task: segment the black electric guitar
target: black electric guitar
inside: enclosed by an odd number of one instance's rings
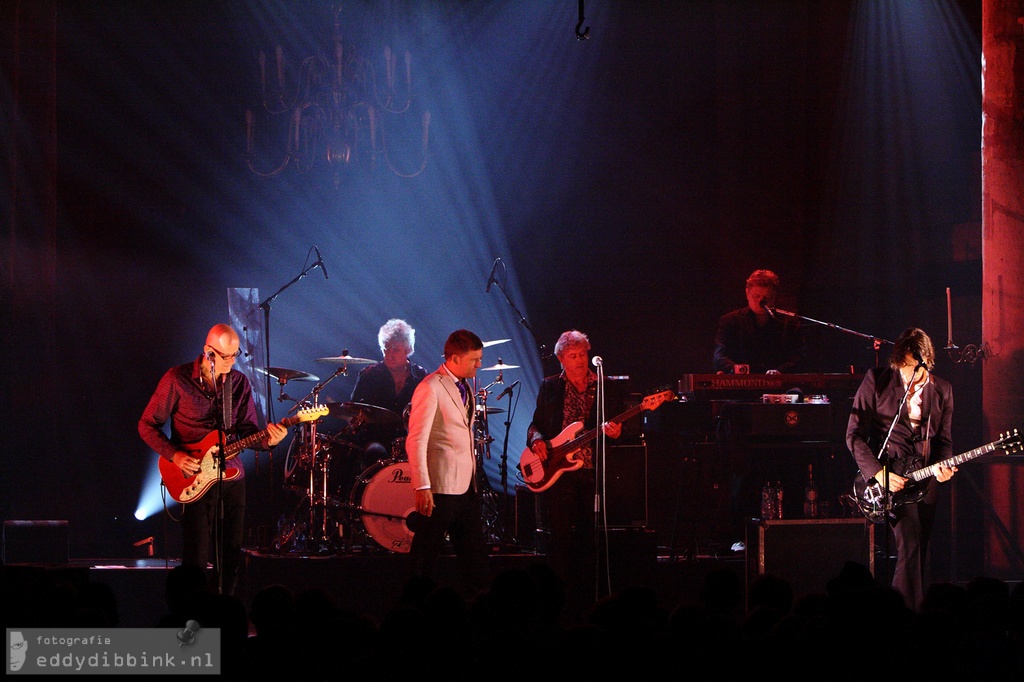
[[[176,501],[183,504],[194,502],[201,498],[219,478],[217,456],[220,440],[220,432],[215,430],[198,442],[184,445],[180,448],[201,461],[200,470],[189,476],[170,460],[160,456],[158,463],[160,474],[170,496]],[[241,475],[240,467],[232,460],[245,449],[259,444],[268,434],[266,429],[243,438],[226,444],[224,456],[225,462],[224,480],[233,480]],[[295,416],[283,419],[280,424],[286,427],[302,422],[313,421],[328,414],[330,409],[326,405],[299,410]]]
[[[915,466],[920,464],[922,459],[896,460],[895,473],[908,479],[902,490],[888,496],[888,505],[881,484],[873,478],[867,479],[859,472],[854,482],[853,498],[864,515],[873,523],[880,523],[890,517],[893,511],[901,505],[921,501],[927,490],[926,481],[937,473],[940,467],[953,467],[998,450],[1004,450],[1006,454],[1021,450],[1022,441],[1018,429],[1003,434],[995,441],[939,462],[911,470]]]
[[[598,436],[598,427],[583,432],[583,423],[578,421],[570,424],[548,443],[547,459],[543,460],[529,448],[525,449],[520,457],[519,469],[528,488],[534,492],[541,492],[553,485],[564,472],[578,469],[583,466],[583,459],[574,456]],[[644,410],[654,410],[664,403],[676,399],[676,394],[669,389],[646,397],[637,405],[608,421],[619,423],[639,414]]]

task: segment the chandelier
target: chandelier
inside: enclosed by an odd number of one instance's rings
[[[258,60],[261,83],[261,106],[246,109],[246,164],[253,173],[265,177],[276,176],[289,167],[305,173],[320,170],[333,170],[336,187],[342,171],[358,169],[371,172],[385,166],[400,177],[415,177],[425,169],[428,157],[429,111],[418,111],[414,103],[411,53],[405,50],[403,61],[388,45],[383,48],[383,68],[380,78],[371,60],[360,55],[356,47],[342,39],[339,20],[336,13],[333,34],[333,52],[329,55],[322,53],[306,57],[299,65],[295,76],[289,77],[285,55],[279,44],[274,51],[274,73],[268,74],[267,55],[261,50]]]

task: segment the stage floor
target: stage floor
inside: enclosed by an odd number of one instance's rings
[[[322,555],[275,554],[246,550],[237,593],[248,610],[254,594],[268,585],[283,584],[295,593],[312,589],[323,590],[343,608],[379,621],[397,605],[407,577],[408,554],[377,552]],[[109,585],[117,600],[120,627],[152,627],[168,610],[164,597],[167,573],[180,563],[177,558],[130,558],[126,559],[77,559],[64,566],[13,564],[4,566],[4,589],[8,594],[17,593],[19,598],[62,581],[74,583],[95,582]],[[684,556],[659,555],[642,533],[631,533],[612,543],[610,579],[611,593],[640,586],[655,590],[661,605],[668,610],[683,602],[696,602],[705,573],[714,568],[734,570],[742,581],[745,571],[744,552],[725,551],[719,556],[712,554]],[[491,578],[507,570],[524,568],[545,559],[539,553],[518,551],[492,551],[488,556],[488,567]],[[457,569],[454,555],[440,557],[437,580],[440,584],[455,586]],[[565,616],[575,622],[584,617],[584,607]],[[600,595],[595,587],[594,601],[607,592],[604,579]]]

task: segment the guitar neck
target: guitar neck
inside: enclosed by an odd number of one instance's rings
[[[600,425],[582,433],[570,441],[555,449],[556,452],[571,452],[579,448],[591,440],[595,439],[600,429]],[[608,421],[613,422],[620,423],[629,419],[643,411],[644,407],[642,403],[632,407]]]
[[[226,445],[225,448],[225,459],[230,459],[236,456],[241,452],[258,444],[269,435],[268,428],[260,431]],[[296,416],[283,419],[280,423],[287,428],[302,421],[302,417]]]
[[[993,452],[997,446],[997,442],[993,442],[979,447],[920,469],[916,470],[910,474],[910,478],[916,481],[920,481],[935,475],[940,467],[948,467],[958,466],[985,454]]]

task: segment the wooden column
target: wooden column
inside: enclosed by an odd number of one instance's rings
[[[983,368],[983,407],[987,440],[993,440],[1002,432],[1015,427],[1024,430],[1024,86],[1024,0],[983,0],[983,153],[982,157],[983,243],[982,338],[987,344]],[[994,514],[986,518],[986,574],[1006,579],[1020,579],[1024,572],[1020,549],[1024,543],[1024,461],[1002,463],[988,462],[985,468],[985,490]]]

